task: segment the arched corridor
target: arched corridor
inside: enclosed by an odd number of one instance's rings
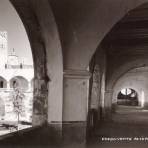
[[[103,40],[101,45],[101,49],[105,49],[107,55],[106,59],[107,61],[105,94],[104,99],[104,105],[100,104],[101,108],[102,119],[100,119],[100,109],[96,108],[99,115],[97,120],[99,120],[97,126],[95,124],[96,120],[93,125],[97,127],[92,130],[93,139],[97,138],[96,139],[94,146],[107,147],[146,147],[147,141],[147,125],[148,121],[147,118],[148,114],[147,101],[147,63],[147,43],[144,41],[146,38],[142,32],[146,33],[146,21],[147,3],[131,11],[126,15],[117,23]],[[99,54],[100,56],[100,48],[94,57],[92,61],[95,65],[99,64],[98,59],[101,59],[96,55]],[[100,92],[97,98],[100,103]],[[93,102],[93,97],[92,97],[90,101]],[[97,146],[98,139],[100,143]],[[93,86],[91,93],[93,93]],[[94,113],[94,117],[96,116]]]
[[[147,77],[148,69],[148,53],[147,49],[148,45],[147,39],[148,39],[148,0],[102,0],[84,1],[64,0],[60,1],[56,0],[7,0],[14,8],[17,12],[26,30],[31,47],[34,65],[34,78],[30,77],[25,80],[23,75],[14,77],[10,79],[10,88],[17,83],[17,79],[29,91],[29,87],[33,85],[33,100],[32,127],[26,130],[15,132],[9,138],[9,135],[0,139],[0,145],[26,146],[27,147],[31,146],[48,147],[64,144],[65,147],[78,145],[77,147],[113,147],[117,147],[116,143],[99,140],[104,137],[111,137],[128,136],[132,137],[139,136],[148,136],[147,132],[148,130],[146,125],[148,121],[147,95],[148,81]],[[122,147],[127,141],[120,141],[118,147]],[[139,146],[140,142],[132,141],[132,145]],[[126,145],[130,147],[130,141]]]

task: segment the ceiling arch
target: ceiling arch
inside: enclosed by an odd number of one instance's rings
[[[106,89],[110,89],[109,90],[113,88],[115,84],[118,80],[119,79],[126,73],[132,69],[140,67],[143,67],[148,66],[148,59],[146,58],[139,58],[141,59],[131,60],[130,62],[130,60],[127,62],[119,66],[110,76],[107,81]]]
[[[57,118],[56,119],[61,121],[62,108],[63,84],[63,58],[60,39],[59,37],[58,30],[53,13],[48,0],[10,0],[10,1],[18,13],[25,27],[31,46],[34,64],[35,76],[35,85],[34,90],[38,90],[40,88],[37,86],[43,85],[42,89],[38,91],[39,93],[34,97],[35,103],[36,101],[35,106],[37,106],[39,101],[38,102],[38,98],[43,100],[40,108],[41,109],[36,111],[38,115],[35,115],[34,121],[33,119],[33,124],[40,124],[40,122],[44,122],[44,121],[49,119],[47,119],[47,110],[46,114],[43,114],[47,108],[45,108],[47,101],[49,106],[49,108],[51,113],[50,120],[54,120],[55,116]],[[44,94],[41,98],[40,94]],[[35,121],[39,118],[38,122]],[[47,19],[44,19],[46,15]],[[55,83],[57,87],[55,89]],[[39,92],[40,91],[44,91],[43,92]],[[55,113],[51,112],[55,111]],[[57,110],[54,109],[57,108]],[[48,101],[47,100],[48,97]]]
[[[62,45],[64,61],[64,69],[86,69],[88,66],[91,59],[97,48],[103,39],[106,35],[116,23],[120,20],[131,10],[146,2],[148,2],[147,0],[114,0],[110,1],[106,0],[101,1],[95,0],[92,1],[88,0],[72,1],[74,0],[65,0],[61,1],[57,0],[51,0],[50,3],[57,23],[61,41]]]
[[[148,60],[147,62],[148,56],[148,49],[147,51],[148,45],[148,41],[147,43],[148,37],[148,3],[146,3],[138,7],[137,7],[124,16],[112,29],[107,35],[104,39],[102,43],[102,46],[105,50],[107,54],[107,89],[111,89],[116,81],[125,73],[131,69],[134,68],[138,67],[147,66]]]

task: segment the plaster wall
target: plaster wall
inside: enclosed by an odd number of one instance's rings
[[[148,102],[148,77],[147,79],[148,72],[148,68],[146,67],[142,68],[137,68],[132,70],[128,72],[117,81],[113,89],[113,91],[112,104],[116,104],[117,102],[117,96],[120,91],[124,88],[131,88],[135,90],[138,94],[139,105],[142,107],[144,107],[146,107]],[[142,104],[143,98],[144,100],[144,105],[142,106]]]

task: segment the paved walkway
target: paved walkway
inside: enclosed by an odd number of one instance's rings
[[[122,148],[144,148],[148,147],[148,110],[142,110],[141,108],[135,107],[130,107],[120,106],[112,116],[112,120],[107,122],[101,122],[98,128],[95,132],[95,134],[93,138],[90,142],[91,143],[86,146],[88,148],[117,148],[115,147]]]

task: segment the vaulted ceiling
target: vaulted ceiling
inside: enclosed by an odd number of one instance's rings
[[[148,56],[148,4],[146,4],[128,13],[120,22],[116,24],[110,32],[105,38],[102,45],[103,45],[107,52],[107,54],[111,59],[113,58],[127,56]]]
[[[112,29],[107,35],[102,42],[102,47],[106,50],[107,58],[107,80],[109,81],[114,78],[118,79],[121,76],[128,71],[133,68],[140,67],[148,65],[148,4],[145,4],[133,10],[128,12],[128,14],[123,17]]]

